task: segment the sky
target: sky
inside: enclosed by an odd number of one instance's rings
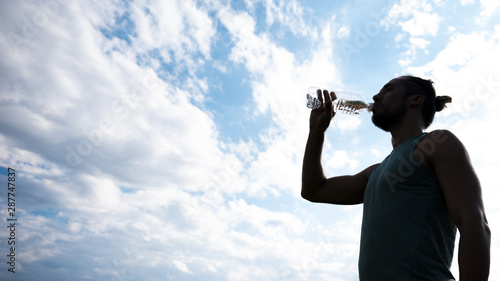
[[[384,84],[398,75],[410,74],[433,80],[438,95],[450,95],[454,101],[440,113],[427,131],[446,129],[458,136],[467,149],[482,186],[485,208],[492,232],[492,265],[500,263],[500,185],[497,174],[500,169],[500,153],[496,152],[500,109],[500,2],[495,0],[457,0],[321,1],[279,0],[203,1],[183,0],[113,1],[25,0],[0,2],[0,183],[0,217],[7,226],[9,196],[15,199],[15,232],[4,226],[0,228],[0,279],[5,280],[324,280],[347,281],[358,280],[357,266],[362,210],[362,205],[342,206],[310,203],[300,197],[300,179],[303,153],[308,132],[309,109],[305,106],[305,93],[310,86],[360,93],[369,102]],[[392,150],[390,135],[372,125],[369,112],[353,116],[337,114],[328,130],[322,159],[326,176],[353,174],[380,161]],[[9,272],[8,258],[10,237],[15,237],[15,273]],[[15,195],[8,195],[8,168],[15,170]],[[500,280],[500,267],[492,266],[489,280]],[[456,249],[452,272],[459,278]]]

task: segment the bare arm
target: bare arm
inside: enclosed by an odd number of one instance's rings
[[[335,177],[327,179],[324,174],[321,162],[322,149],[326,130],[335,114],[332,109],[332,102],[335,98],[335,94],[330,92],[330,96],[324,90],[325,103],[323,108],[312,110],[310,120],[310,131],[306,147],[303,161],[302,178],[302,189],[301,194],[303,198],[313,202],[339,204],[359,204],[363,202],[363,197],[369,174],[374,165],[355,175]],[[323,100],[319,92],[318,96],[323,103]]]
[[[484,209],[480,184],[479,180],[473,168],[468,155],[462,143],[450,131],[435,131],[431,133],[436,145],[436,149],[429,155],[430,162],[440,184],[445,198],[450,215],[460,231],[459,252],[458,263],[459,261],[460,280],[464,281],[475,280],[473,281],[488,280],[490,264],[490,251],[491,235]]]

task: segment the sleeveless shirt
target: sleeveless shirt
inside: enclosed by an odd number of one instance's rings
[[[449,281],[455,280],[450,271],[456,235],[456,227],[449,214],[442,191],[435,175],[423,166],[414,156],[414,149],[427,133],[423,133],[400,144],[376,167],[371,171],[364,195],[364,200],[359,262],[358,264],[360,281],[372,281],[393,280],[397,281],[416,280]]]

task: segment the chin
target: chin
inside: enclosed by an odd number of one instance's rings
[[[372,115],[372,123],[377,127],[383,130],[384,131],[389,132],[391,127],[395,124],[394,119],[386,118],[381,118],[374,115]]]

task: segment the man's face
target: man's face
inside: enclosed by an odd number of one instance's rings
[[[385,131],[390,131],[391,128],[401,122],[407,111],[405,103],[406,99],[406,88],[400,78],[395,78],[387,83],[380,91],[378,94],[373,97],[374,103],[372,121],[375,125]]]

